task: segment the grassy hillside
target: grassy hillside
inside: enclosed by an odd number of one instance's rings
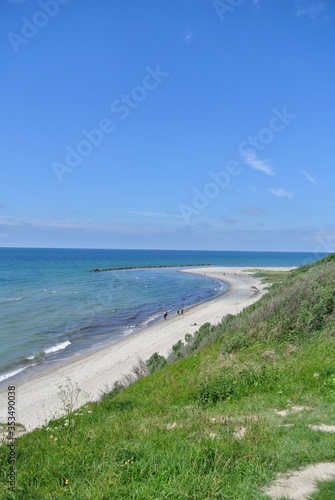
[[[181,499],[266,499],[263,489],[278,473],[316,462],[335,461],[335,434],[312,430],[308,425],[335,424],[335,354],[334,343],[335,321],[335,254],[313,265],[303,267],[282,275],[261,300],[235,316],[229,315],[217,326],[203,325],[193,337],[189,335],[185,341],[174,346],[170,363],[156,355],[148,363],[151,374],[123,390],[118,386],[98,403],[91,403],[71,414],[18,439],[16,444],[17,460],[16,494],[11,493],[6,482],[9,448],[5,446],[0,447],[1,481],[1,498],[44,499],[70,498],[83,499]],[[322,484],[320,491],[311,498],[315,500],[335,499],[335,481]]]

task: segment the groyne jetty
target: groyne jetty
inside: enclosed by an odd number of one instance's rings
[[[210,264],[191,264],[187,265],[171,265],[167,266],[163,265],[159,266],[146,266],[126,267],[112,268],[100,269],[96,268],[96,269],[91,270],[91,272],[96,272],[117,271],[124,270],[145,269],[163,268],[190,267],[203,267],[201,266],[208,267],[212,265]]]

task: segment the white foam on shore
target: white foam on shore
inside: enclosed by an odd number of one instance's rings
[[[121,332],[129,334],[133,332],[134,331],[132,327],[133,326],[129,326],[127,327]]]
[[[161,312],[154,314],[145,320],[140,323],[139,325],[146,325],[150,322],[161,316],[162,317],[163,317],[163,313]]]
[[[36,365],[36,363],[29,365],[25,367],[22,367],[18,369],[11,372],[10,372],[0,375],[0,382],[5,380],[17,374],[30,367],[32,367]]]
[[[71,342],[69,341],[65,341],[65,342],[58,344],[49,348],[44,351],[46,354],[53,353],[66,348],[67,346],[71,344]]]

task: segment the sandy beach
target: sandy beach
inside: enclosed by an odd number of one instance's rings
[[[246,267],[225,267],[203,268],[197,269],[190,269],[182,271],[203,275],[224,281],[228,284],[228,290],[220,296],[201,304],[187,308],[184,315],[176,315],[145,329],[129,335],[120,341],[86,355],[79,356],[70,361],[16,383],[16,422],[24,425],[28,431],[43,425],[56,415],[60,417],[62,404],[57,394],[59,389],[57,384],[62,383],[68,377],[89,395],[80,403],[99,400],[102,393],[112,389],[114,382],[126,375],[137,362],[139,358],[146,360],[156,351],[160,354],[166,356],[177,341],[184,338],[187,333],[193,334],[205,321],[216,325],[227,313],[235,314],[256,301],[266,292],[259,279],[253,278],[247,271],[251,269]],[[0,422],[4,424],[7,420],[7,390],[3,390],[0,394]],[[262,269],[287,270],[292,268],[276,268],[264,268]],[[15,385],[9,378],[8,385]]]

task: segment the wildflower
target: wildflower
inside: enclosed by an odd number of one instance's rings
[[[68,485],[69,484],[69,480],[67,479],[64,480],[64,485]]]
[[[315,372],[313,376],[314,378],[318,378],[319,377],[319,373]]]
[[[92,411],[88,411],[88,413],[92,413]]]
[[[56,437],[55,436],[54,441],[57,441],[59,439]]]

